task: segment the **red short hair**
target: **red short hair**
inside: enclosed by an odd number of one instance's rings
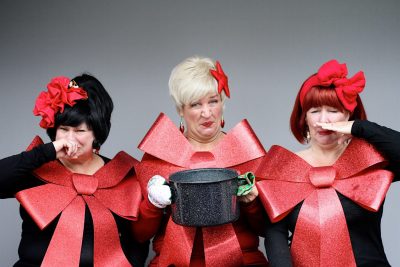
[[[300,100],[300,89],[296,99],[290,119],[290,124],[291,130],[296,139],[301,143],[305,142],[307,127],[305,120],[306,113],[310,108],[315,107],[319,107],[324,105],[333,107],[341,111],[347,111],[344,107],[337,96],[334,85],[327,87],[319,86],[315,86],[310,89],[304,98],[302,106]],[[361,98],[357,95],[357,105],[353,112],[350,113],[350,120],[360,119],[364,120],[367,118],[365,110],[362,103]],[[306,80],[306,81],[312,77],[317,74],[314,74]],[[302,86],[303,88],[304,82]]]

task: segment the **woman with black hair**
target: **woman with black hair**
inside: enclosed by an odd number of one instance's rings
[[[36,101],[34,114],[43,117],[39,125],[46,130],[52,142],[45,144],[37,136],[25,152],[0,160],[0,198],[15,197],[21,203],[20,214],[23,221],[21,239],[19,247],[19,259],[15,266],[143,266],[148,253],[148,241],[147,229],[151,229],[152,214],[148,202],[143,201],[139,184],[135,176],[135,167],[138,161],[121,151],[111,160],[98,153],[101,146],[107,139],[111,126],[112,100],[103,86],[95,77],[84,74],[71,80],[66,77],[54,77],[47,87],[49,91],[40,94]]]

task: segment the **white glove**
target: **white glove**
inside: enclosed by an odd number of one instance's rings
[[[171,192],[170,188],[166,183],[166,179],[159,175],[154,175],[149,181],[147,185],[148,194],[148,198],[151,203],[155,206],[159,208],[165,208],[166,206],[171,204]]]

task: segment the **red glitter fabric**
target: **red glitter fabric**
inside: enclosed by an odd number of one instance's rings
[[[258,159],[265,155],[265,151],[245,119],[224,136],[214,149],[208,152],[195,152],[192,146],[168,117],[161,113],[138,147],[146,153],[138,169],[138,176],[144,190],[149,179],[156,174],[161,175],[168,179],[169,174],[181,170],[208,167],[227,167],[237,169],[240,173],[256,169],[260,161]],[[157,261],[159,266],[167,266],[172,265],[177,266],[198,266],[197,262],[203,262],[202,266],[226,266],[227,262],[231,266],[242,266],[244,261],[238,238],[232,223],[219,226],[197,228],[200,232],[203,242],[200,247],[205,247],[203,252],[196,251],[197,241],[195,243],[196,228],[177,225],[169,218]],[[197,257],[204,257],[203,260]]]
[[[85,202],[88,206],[93,220],[94,232],[94,266],[131,266],[121,248],[117,226],[112,213],[130,220],[137,220],[139,207],[142,197],[138,182],[133,176],[129,176],[130,171],[139,163],[124,152],[119,152],[116,156],[93,175],[86,175],[73,173],[68,170],[58,161],[53,161],[43,165],[34,171],[34,175],[43,180],[46,184],[21,191],[16,194],[16,198],[27,211],[39,227],[43,229],[59,215],[61,215],[41,266],[79,266],[84,223]],[[36,137],[30,146],[28,150],[42,143],[40,138]]]
[[[265,157],[256,174],[262,180],[257,183],[260,198],[272,222],[277,222],[283,218],[298,204],[304,200],[297,220],[292,242],[291,251],[294,266],[356,266],[346,221],[341,204],[336,191],[342,194],[364,208],[376,212],[382,203],[393,178],[393,173],[382,169],[385,163],[384,158],[368,143],[360,139],[353,138],[344,152],[333,166],[313,167],[295,154],[279,146],[273,146]]]

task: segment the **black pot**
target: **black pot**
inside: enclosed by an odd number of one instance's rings
[[[169,179],[172,195],[172,218],[175,223],[186,226],[212,226],[224,224],[232,222],[238,219],[240,214],[236,194],[238,187],[237,177],[238,175],[236,171],[231,169],[217,168],[205,168],[203,169],[196,169],[177,172],[170,175]]]

